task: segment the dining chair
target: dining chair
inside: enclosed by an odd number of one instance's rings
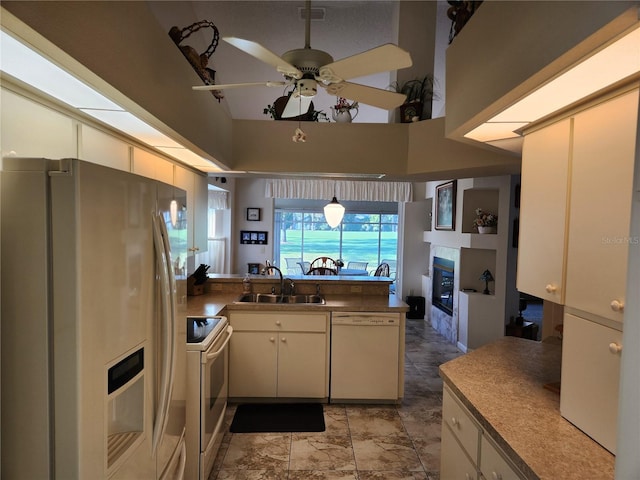
[[[381,263],[376,269],[374,273],[374,276],[381,276],[388,277],[389,275],[389,265],[386,263]]]
[[[369,262],[355,261],[348,261],[346,269],[362,270],[366,270]]]
[[[301,270],[302,274],[304,275],[308,274],[309,271],[311,267],[309,262],[303,261],[299,261],[301,262],[297,262],[298,265]]]
[[[287,269],[287,274],[302,274],[305,272],[301,270],[300,262],[302,262],[302,258],[296,257],[298,258],[290,257],[285,257],[285,261]]]
[[[324,256],[326,257],[319,257],[311,262],[310,269],[317,268],[328,268],[336,271],[337,273],[338,268],[337,264],[332,258]]]
[[[312,267],[307,273],[307,275],[337,275],[337,269],[334,269],[326,267]]]

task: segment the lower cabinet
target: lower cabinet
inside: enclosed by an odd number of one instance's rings
[[[565,312],[564,318],[560,404],[560,413],[568,420],[614,454],[616,452],[620,368],[623,332]]]
[[[446,385],[443,392],[443,398],[440,477],[444,480],[519,480],[525,478],[511,465],[502,452],[471,414],[455,396]]]
[[[325,313],[279,312],[234,312],[229,312],[229,319],[234,331],[230,344],[229,393],[230,398],[298,398],[323,399],[328,397],[328,329],[329,315]]]

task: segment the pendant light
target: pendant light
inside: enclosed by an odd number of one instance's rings
[[[341,222],[343,218],[345,210],[344,206],[339,203],[336,196],[334,196],[331,202],[324,206],[324,210],[325,218],[330,227],[333,228],[337,227]]]

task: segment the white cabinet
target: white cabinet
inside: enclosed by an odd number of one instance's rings
[[[565,314],[564,319],[562,359],[562,381],[560,399],[560,410],[562,415],[615,455],[616,447],[618,397],[622,340],[622,332],[570,314]]]
[[[1,114],[0,131],[1,145],[2,149],[1,156],[57,158],[77,158],[77,145],[76,122],[70,118],[58,112],[2,87],[0,91]]]
[[[190,170],[176,165],[175,167],[173,184],[187,192],[188,251],[189,256],[208,251],[208,186],[206,176],[198,174]]]
[[[638,93],[636,89],[620,94],[562,120],[526,135],[523,148],[521,204],[517,286],[520,291],[602,317],[622,322],[628,251],[630,240],[629,231],[633,173],[637,133]]]
[[[255,312],[233,311],[228,315],[234,331],[230,346],[229,397],[234,398],[306,398],[323,399],[328,397],[328,327],[329,317],[327,313],[283,312]]]
[[[504,458],[499,448],[485,435],[481,436],[480,459],[480,469],[483,477],[487,480],[518,480],[521,478],[511,467]]]
[[[567,264],[565,305],[619,322],[623,321],[626,284],[627,262],[630,240],[630,225],[633,185],[634,162],[636,145],[638,109],[638,90],[634,90],[576,115],[574,119],[573,150],[569,229],[567,248]]]
[[[446,385],[443,390],[442,430],[440,478],[450,480],[467,480],[476,479],[499,480],[518,480],[524,478],[510,463],[502,451],[481,427],[479,423]]]
[[[571,121],[566,119],[525,136],[522,157],[520,219],[518,253],[517,284],[518,290],[561,305],[564,301],[564,260],[569,164]]]
[[[470,460],[468,455],[458,442],[455,436],[447,426],[443,424],[441,442],[441,453],[440,478],[444,479],[459,480],[474,480],[478,478],[478,474],[474,463]]]
[[[133,149],[132,172],[145,177],[160,181],[167,184],[172,185],[174,177],[174,165],[165,159],[135,146]]]

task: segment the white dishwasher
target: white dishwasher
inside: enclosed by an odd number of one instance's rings
[[[399,396],[399,333],[400,321],[398,313],[333,312],[331,323],[331,357],[330,402],[338,402],[344,400],[378,400],[397,401]]]

